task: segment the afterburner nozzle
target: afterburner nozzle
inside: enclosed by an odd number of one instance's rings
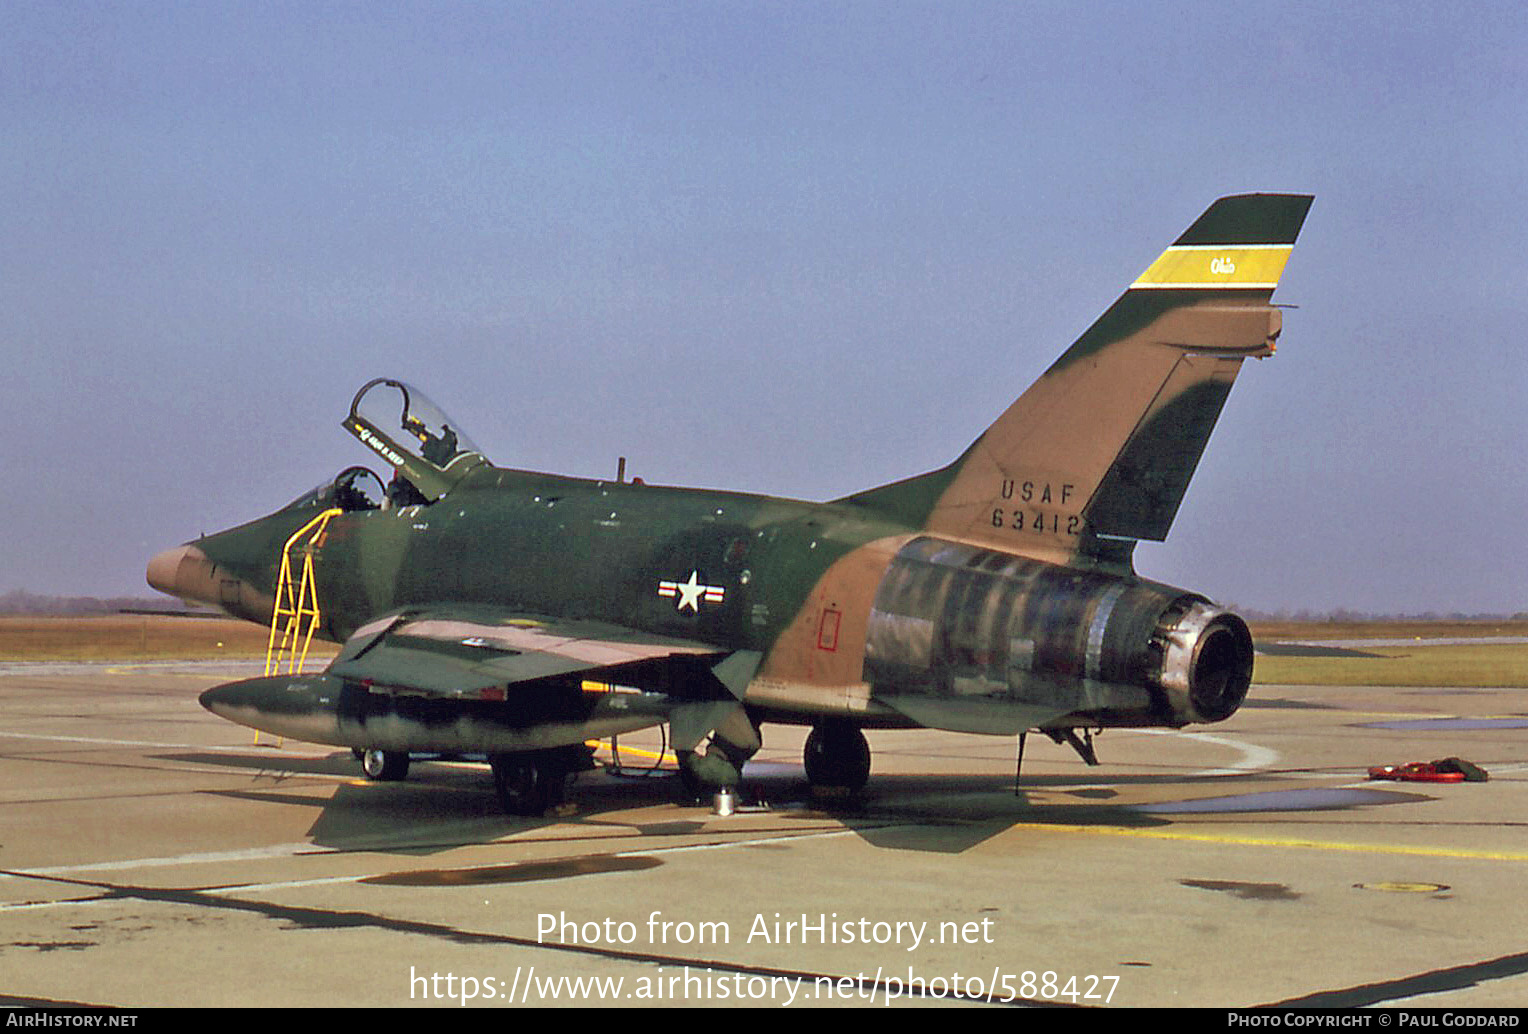
[[[1195,600],[1170,623],[1157,631],[1164,648],[1159,682],[1175,715],[1185,722],[1220,722],[1234,713],[1245,699],[1252,679],[1254,650],[1251,635],[1244,621],[1232,612]]]

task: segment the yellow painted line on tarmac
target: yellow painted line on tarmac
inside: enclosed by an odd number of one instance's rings
[[[631,754],[641,758],[663,762],[670,762],[677,763],[677,758],[672,752],[655,752],[636,747],[622,745],[619,750],[621,755]],[[586,745],[598,749],[610,750],[610,745],[605,741],[586,741]]]
[[[1516,852],[1420,846],[1346,843],[1293,838],[1259,837],[1137,829],[1108,826],[1080,826],[1044,823],[1024,823],[1012,827],[1017,830],[1127,837],[1222,845],[1424,857],[1517,862],[1528,862],[1528,852]]]
[[[103,668],[103,674],[118,676],[134,676],[151,675],[169,678],[197,679],[201,680],[214,679],[236,680],[256,676],[226,672],[202,672],[173,670],[167,662],[144,661],[109,665]],[[229,659],[208,659],[208,663],[235,665],[249,664],[251,670],[258,674],[262,667],[258,658],[231,658]],[[320,672],[316,669],[302,674],[316,674]]]

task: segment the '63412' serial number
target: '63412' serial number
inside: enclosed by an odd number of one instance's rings
[[[991,523],[994,528],[1007,528],[1011,530],[1058,534],[1073,536],[1080,534],[1082,526],[1082,520],[1080,515],[1047,514],[1020,509],[1008,510],[997,508],[992,511]]]

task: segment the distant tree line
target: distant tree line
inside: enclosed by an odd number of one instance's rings
[[[1354,623],[1395,621],[1436,622],[1528,621],[1528,611],[1508,613],[1426,611],[1413,613],[1388,613],[1363,611],[1341,608],[1325,611],[1307,609],[1289,610],[1264,610],[1233,606],[1228,607],[1249,621],[1303,623]]]
[[[36,594],[22,589],[0,595],[0,614],[43,616],[113,614],[124,610],[141,611],[187,612],[195,609],[179,601],[161,596],[151,597],[119,597],[105,598],[78,596],[59,596]]]

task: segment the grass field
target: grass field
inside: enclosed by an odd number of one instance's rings
[[[1275,684],[1528,687],[1528,645],[1483,642],[1454,645],[1423,645],[1425,640],[1528,637],[1528,622],[1364,623],[1258,624],[1252,628],[1257,642],[1394,639],[1394,644],[1363,646],[1361,656],[1258,656],[1254,681]],[[0,661],[35,660],[130,660],[264,658],[269,629],[230,619],[124,615],[96,617],[0,617]],[[333,654],[335,645],[315,640],[309,658],[323,658]]]
[[[94,617],[0,617],[0,660],[119,660],[264,658],[270,629],[234,619],[173,617],[124,614]],[[333,653],[334,645],[315,641],[310,657]]]
[[[1502,620],[1498,621],[1443,621],[1431,622],[1409,621],[1331,622],[1251,622],[1251,629],[1256,641],[1269,641],[1396,638],[1401,639],[1418,639],[1504,637],[1528,637],[1528,620]]]
[[[1365,647],[1363,653],[1376,656],[1330,657],[1257,656],[1253,681],[1260,684],[1294,684],[1362,686],[1499,687],[1528,688],[1528,644],[1483,644]]]
[[[1528,643],[1470,642],[1432,645],[1435,640],[1485,640],[1504,637],[1528,638],[1528,621],[1466,622],[1400,622],[1300,623],[1260,623],[1251,627],[1257,643],[1385,640],[1385,645],[1365,645],[1355,648],[1361,656],[1258,656],[1255,667],[1254,682],[1265,684],[1376,685],[1459,687],[1475,686],[1528,688]]]

